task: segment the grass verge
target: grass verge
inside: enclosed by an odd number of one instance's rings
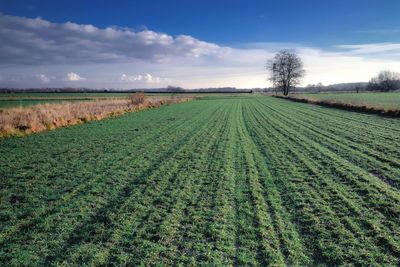
[[[280,98],[302,103],[306,103],[335,108],[341,109],[349,111],[353,111],[371,114],[376,114],[388,117],[400,117],[400,109],[389,108],[381,106],[373,105],[369,103],[364,103],[347,101],[328,99],[330,100],[324,99],[324,100],[301,96],[274,96],[272,97]]]

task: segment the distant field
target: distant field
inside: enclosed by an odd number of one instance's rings
[[[300,97],[305,97],[310,99],[321,100],[335,101],[345,103],[357,105],[366,105],[372,107],[382,108],[387,109],[400,109],[400,91],[395,93],[335,93],[330,93],[308,94],[296,94],[293,96]]]
[[[328,108],[264,96],[214,97],[127,114],[123,116],[36,134],[21,138],[10,138],[0,141],[0,259],[4,266],[27,265],[54,266],[188,265],[243,266],[398,266],[400,258],[400,120]]]
[[[110,92],[106,93],[13,93],[9,94],[5,93],[0,93],[0,109],[5,108],[23,106],[27,106],[46,103],[56,103],[78,101],[88,101],[110,99],[124,99],[128,97],[129,93],[115,93]],[[197,94],[185,93],[183,94],[176,94],[176,96],[182,95],[189,96],[197,96],[205,98],[226,97],[239,96],[242,94],[216,93],[211,94],[209,93],[203,93]],[[172,94],[168,93],[147,93],[146,95],[150,96],[165,97],[171,97]]]
[[[49,103],[59,103],[67,101],[85,101],[105,99],[117,99],[126,98],[128,95],[128,93],[14,93],[8,94],[4,93],[0,93],[0,109],[3,108],[13,107],[20,106],[26,106],[38,104]]]

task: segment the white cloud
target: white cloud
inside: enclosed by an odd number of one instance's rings
[[[73,82],[78,81],[82,81],[86,79],[82,77],[76,73],[72,72],[69,73],[67,73],[65,80],[67,81],[71,81]]]
[[[62,24],[49,22],[40,18],[34,19],[4,15],[0,15],[0,64],[59,64],[129,62],[140,60],[159,62],[168,61],[170,57],[194,57],[217,55],[224,52],[224,48],[214,44],[201,41],[190,36],[184,35],[173,36],[148,30],[136,31],[125,28],[110,27],[101,29],[91,25],[86,25],[67,22]]]
[[[367,81],[383,68],[400,72],[400,43],[388,43],[340,45],[329,48],[314,48],[295,43],[252,43],[242,44],[235,47],[227,47],[203,41],[188,35],[171,36],[165,33],[154,32],[145,28],[137,31],[128,28],[110,27],[102,29],[91,25],[83,25],[70,22],[62,23],[53,23],[40,18],[33,19],[0,15],[0,86],[25,87],[40,87],[45,83],[54,87],[73,86],[80,86],[96,88],[108,88],[161,87],[171,84],[188,88],[230,86],[241,88],[262,87],[269,86],[265,69],[265,62],[281,49],[288,48],[296,50],[304,61],[307,73],[303,84],[322,82],[326,84],[345,82]]]
[[[154,84],[161,84],[169,82],[172,82],[173,80],[169,78],[155,76],[148,73],[144,73],[146,74],[135,74],[137,75],[122,74],[120,77],[120,82],[124,83],[128,83],[133,85],[142,86],[148,86]]]
[[[41,82],[45,83],[49,83],[50,82],[50,78],[49,78],[44,74],[39,74],[36,76]]]
[[[372,54],[381,53],[379,54],[391,52],[389,53],[391,53],[395,52],[400,53],[400,44],[398,43],[370,43],[372,44],[368,44],[346,45],[339,45],[337,46],[338,48],[346,50],[352,54]]]

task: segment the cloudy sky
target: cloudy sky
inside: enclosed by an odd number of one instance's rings
[[[242,0],[166,1],[122,1],[22,1],[0,0],[0,87],[62,87],[67,86],[97,88],[155,88],[171,85],[189,88],[231,86],[241,88],[268,87],[265,62],[281,49],[292,49],[298,52],[303,59],[307,74],[302,85],[321,82],[326,85],[333,83],[367,81],[379,71],[385,69],[400,72],[400,0],[357,0],[317,1],[246,1]]]

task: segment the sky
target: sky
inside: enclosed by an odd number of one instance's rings
[[[228,0],[186,0],[84,1],[26,1],[0,0],[0,87],[76,87],[99,88],[158,88],[170,85],[188,88],[221,87],[253,88],[270,86],[264,64],[280,49],[291,49],[299,54],[304,63],[306,73],[302,85],[321,83],[328,84],[347,82],[365,82],[382,70],[400,71],[400,0],[348,0],[324,1],[306,0],[302,1],[288,0],[274,1]]]

